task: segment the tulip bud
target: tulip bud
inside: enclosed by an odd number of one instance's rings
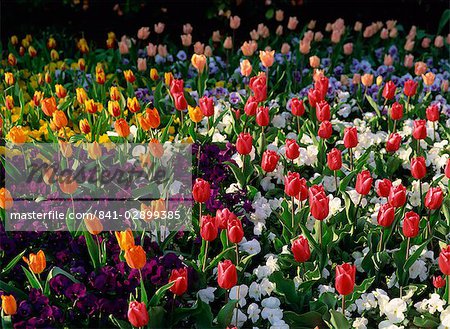
[[[219,228],[222,229],[227,229],[228,225],[228,222],[232,220],[237,218],[235,214],[231,212],[228,208],[225,208],[221,209],[217,209],[216,214],[216,220]]]
[[[386,83],[383,89],[382,95],[385,99],[386,100],[390,100],[394,98],[396,90],[396,88],[395,84],[391,81],[390,81]]]
[[[417,140],[425,139],[427,137],[427,133],[426,120],[415,120],[413,124],[414,124],[414,127],[412,135]]]
[[[132,301],[129,305],[128,311],[127,314],[128,319],[131,325],[138,328],[143,327],[144,327],[148,324],[149,320],[149,316],[145,303],[143,302]]]
[[[406,187],[405,187],[401,184],[399,184],[399,185],[391,187],[390,193],[388,197],[388,203],[392,206],[398,208],[398,207],[402,207],[406,202]]]
[[[1,302],[1,306],[2,310],[5,315],[15,315],[17,312],[17,303],[13,295],[7,295],[5,294],[1,296],[2,304]]]
[[[272,172],[275,170],[279,160],[279,155],[274,151],[270,150],[266,150],[263,154],[262,156],[261,165],[262,169],[266,172]]]
[[[303,100],[298,100],[298,98],[292,98],[290,103],[291,107],[292,114],[295,116],[301,116],[304,114],[305,110],[304,103],[303,105]]]
[[[210,184],[206,181],[200,178],[197,178],[194,184],[193,189],[193,197],[196,202],[203,203],[209,200],[211,193]]]
[[[144,250],[141,245],[137,245],[139,246],[133,246],[126,250],[125,251],[125,259],[129,267],[135,269],[141,269],[145,266],[146,262],[146,254]]]
[[[402,231],[405,237],[409,238],[413,238],[417,236],[419,232],[419,230],[420,216],[416,213],[414,211],[410,211],[406,213],[405,214],[403,224]]]
[[[236,149],[240,155],[246,155],[250,153],[252,149],[252,144],[253,140],[251,135],[248,133],[241,132],[238,137],[236,143]]]
[[[40,249],[37,254],[31,253],[28,258],[24,257],[21,258],[26,262],[30,269],[33,273],[38,274],[42,273],[45,269],[46,265],[46,258],[44,252]]]
[[[331,137],[332,133],[332,124],[328,121],[324,121],[320,124],[318,132],[318,136],[323,139],[327,139]]]
[[[377,221],[380,226],[386,227],[390,227],[392,224],[395,218],[395,208],[390,205],[391,204],[386,203],[381,206],[378,213],[377,217]]]
[[[371,176],[370,172],[368,170],[364,170],[357,175],[356,184],[355,190],[361,195],[365,195],[369,194],[371,187],[373,179]]]
[[[358,136],[356,127],[346,127],[344,131],[344,135],[343,142],[344,140],[344,145],[347,149],[356,147],[358,144]]]
[[[341,169],[342,165],[342,155],[340,150],[336,148],[333,148],[327,155],[327,164],[330,170],[334,171],[339,170]]]
[[[447,246],[441,250],[438,260],[439,267],[441,271],[444,275],[449,276],[450,274],[450,246]]]
[[[388,197],[392,186],[392,182],[388,179],[384,179],[380,180],[377,180],[376,183],[376,193],[377,193],[379,197]]]
[[[200,223],[200,232],[202,239],[209,242],[214,241],[217,237],[218,233],[218,229],[216,221],[216,218],[209,215],[204,215],[206,216],[202,216]]]
[[[317,220],[324,220],[328,216],[329,212],[329,200],[324,191],[323,186],[319,185],[313,185],[309,190],[309,199],[310,211],[313,217]]]
[[[128,124],[126,120],[122,118],[121,118],[116,121],[115,120],[114,126],[115,130],[120,137],[127,138],[130,133],[130,129]]]
[[[305,262],[309,260],[311,254],[309,244],[307,239],[302,236],[299,236],[292,244],[292,245],[291,249],[295,259],[297,262],[301,263]]]
[[[299,173],[293,172],[288,172],[287,176],[284,177],[284,182],[285,188],[284,190],[287,195],[293,197],[297,196],[299,193],[301,188],[300,177]]]
[[[232,243],[240,243],[242,240],[244,236],[244,232],[241,221],[237,218],[233,218],[228,221],[227,228],[227,232],[228,240]]]
[[[415,157],[411,159],[411,166],[410,164],[411,169],[411,173],[414,178],[420,180],[424,178],[426,174],[426,167],[425,158],[421,156],[417,157]]]
[[[353,292],[354,286],[355,284],[356,266],[348,263],[344,263],[343,265],[336,265],[336,271],[335,286],[337,291],[342,295],[348,295]]]
[[[433,276],[432,279],[433,286],[437,289],[444,287],[446,285],[446,281],[445,277],[439,276]]]
[[[425,198],[425,205],[427,209],[431,210],[435,210],[440,208],[442,204],[443,200],[443,192],[441,188],[439,187],[431,187],[428,191]]]
[[[237,271],[235,266],[230,260],[226,260],[224,261],[219,263],[218,266],[218,285],[222,288],[227,290],[230,289],[236,285],[237,281]]]
[[[394,152],[398,150],[400,146],[402,140],[401,136],[397,133],[391,133],[386,144],[386,151],[389,152]]]
[[[10,193],[6,188],[2,187],[1,189],[0,187],[0,208],[6,210],[10,209],[13,205],[13,199]]]
[[[439,113],[439,108],[437,104],[433,104],[433,105],[428,106],[426,110],[426,117],[428,121],[434,122],[439,121],[440,111]]]
[[[186,268],[181,268],[179,269],[173,269],[169,278],[169,282],[175,282],[173,286],[170,289],[171,292],[176,295],[179,296],[183,295],[186,292],[188,288],[188,272]]]

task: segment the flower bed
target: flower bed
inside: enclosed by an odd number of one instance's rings
[[[312,20],[305,27],[279,10],[266,17],[275,30],[261,23],[250,33],[251,41],[240,42],[233,37],[241,22],[238,16],[229,16],[225,34],[216,30],[209,40],[193,42],[191,25],[185,24],[180,41],[164,36],[164,23],[141,29],[131,38],[108,33],[105,49],[82,38],[73,41],[59,36],[10,38],[1,68],[4,79],[1,85],[2,161],[6,178],[1,190],[0,291],[2,299],[2,328],[165,327],[350,328],[450,328],[450,251],[449,242],[450,204],[447,185],[450,178],[450,110],[448,90],[450,38],[438,35],[449,20],[445,12],[437,35],[393,22],[346,25],[340,18],[321,31]],[[104,169],[108,152],[120,145],[148,148],[150,153],[136,162],[143,171],[162,158],[168,144],[191,145],[188,162],[174,160],[171,164],[175,176],[184,170],[193,177],[188,196],[181,196],[179,180],[176,196],[190,205],[188,229],[171,231],[160,226],[155,229],[137,228],[125,220],[133,230],[107,228],[112,222],[103,214],[84,219],[78,227],[66,220],[75,208],[74,197],[92,191],[92,186],[65,181],[45,170],[43,182],[31,182],[21,191],[18,183],[44,155],[35,150],[23,159],[19,153],[48,142],[60,149],[48,158],[75,167],[85,159]],[[51,198],[63,197],[62,210],[64,221],[59,231],[47,231],[43,222],[32,221],[33,229],[11,226],[9,215],[30,192],[34,206]],[[146,223],[169,209],[166,198],[142,201]],[[133,200],[146,196],[151,182],[136,182],[126,191],[139,190]],[[117,198],[126,190],[109,190],[97,182],[96,189]],[[88,144],[85,154],[72,151],[84,143]]]

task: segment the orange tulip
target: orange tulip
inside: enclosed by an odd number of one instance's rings
[[[60,110],[58,110],[53,113],[53,121],[58,130],[59,129],[66,127],[68,123],[68,120],[64,112]]]
[[[155,108],[152,109],[148,108],[146,110],[146,115],[148,118],[151,128],[153,128],[155,129],[159,127],[160,123],[160,118],[158,110]]]
[[[61,140],[58,141],[58,142],[61,154],[66,158],[68,158],[72,156],[73,152],[71,144],[65,141]]]
[[[87,148],[88,154],[91,159],[95,160],[99,159],[102,155],[102,150],[100,144],[96,141],[92,142],[94,143],[89,143],[87,146]]]
[[[127,250],[134,246],[135,246],[134,237],[132,232],[131,229],[127,229],[126,231],[116,232],[115,233],[116,238],[118,242],[119,246],[121,250]]]
[[[194,68],[200,73],[202,73],[205,67],[206,63],[206,56],[202,54],[203,55],[199,55],[194,53],[191,59],[191,63]]]
[[[67,176],[65,177],[61,176],[58,180],[59,186],[62,192],[66,194],[73,195],[76,191],[78,187],[78,184],[76,180],[71,177]]]
[[[160,158],[162,157],[164,153],[164,149],[160,142],[156,139],[154,138],[150,140],[149,145],[149,149],[152,155],[156,158]]]
[[[361,77],[361,81],[362,83],[365,87],[369,87],[373,84],[374,76],[371,74],[366,73]]]
[[[134,246],[125,251],[125,259],[129,267],[135,269],[141,269],[145,266],[146,262],[146,254],[142,246],[138,245],[139,246]]]
[[[102,232],[103,230],[103,226],[99,218],[91,214],[87,214],[83,219],[86,227],[90,234],[91,233],[92,235],[96,235]]]
[[[9,136],[10,140],[15,144],[22,144],[26,142],[27,138],[21,127],[16,126],[10,129]]]
[[[139,114],[137,117],[139,124],[139,125],[143,131],[147,131],[151,128],[150,123],[146,114]]]
[[[3,295],[1,296],[2,302],[2,309],[4,314],[7,315],[15,315],[17,312],[17,304],[15,299],[14,296],[10,295]]]
[[[46,266],[46,258],[44,252],[40,249],[37,254],[35,254],[31,253],[28,258],[24,257],[22,258],[28,265],[31,271],[36,274],[39,274],[43,272]]]
[[[196,123],[200,122],[203,118],[204,116],[202,111],[201,111],[199,106],[196,107],[188,106],[188,110],[189,116],[192,121]]]
[[[252,66],[248,59],[244,59],[240,64],[240,70],[242,75],[247,77],[251,75],[252,70]]]
[[[2,187],[1,189],[0,187],[0,208],[7,210],[11,208],[13,205],[13,201],[12,197],[10,193],[6,188]]]
[[[115,129],[119,136],[122,137],[127,138],[130,133],[130,129],[128,124],[126,120],[122,118],[120,119],[118,119],[114,124]]]
[[[51,117],[56,110],[57,112],[57,107],[55,98],[53,97],[49,97],[51,98],[46,98],[41,101],[41,106],[42,110],[47,116]]]
[[[267,68],[271,67],[273,65],[274,61],[274,56],[275,52],[274,50],[270,51],[266,50],[267,51],[261,51],[259,52],[259,56],[263,66]]]
[[[435,78],[435,77],[434,73],[430,72],[427,73],[422,75],[423,80],[425,85],[429,86],[433,85]]]

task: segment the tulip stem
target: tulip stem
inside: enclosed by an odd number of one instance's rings
[[[318,238],[319,246],[322,247],[322,220],[319,220],[318,227]]]
[[[378,252],[381,252],[382,250],[383,241],[384,229],[382,229],[381,232],[381,234],[378,247]]]
[[[353,171],[353,153],[352,148],[349,148],[350,164],[350,170]]]
[[[421,211],[422,209],[422,198],[423,194],[422,189],[422,182],[419,178],[419,194],[420,192],[419,199],[419,207]]]
[[[206,262],[208,251],[209,243],[210,242],[206,240],[205,252],[203,261],[202,270],[204,272],[205,272]]]
[[[292,222],[291,225],[293,229],[293,235],[295,235],[294,230],[295,219],[294,221],[295,216],[294,211],[295,213],[295,199],[292,195],[291,200],[291,204],[292,202],[291,207],[292,205],[291,218],[292,218],[291,221]]]
[[[342,295],[342,313],[345,317],[345,295]]]
[[[298,135],[297,138],[300,134],[300,118],[301,117],[297,116],[297,123]],[[434,125],[434,122],[433,123]]]
[[[394,133],[396,132],[396,126],[397,120],[394,120],[393,134]]]
[[[446,280],[446,286],[447,300],[447,304],[450,305],[450,275],[447,275]]]
[[[409,257],[410,241],[410,240],[409,236],[407,239],[406,255],[406,261]]]
[[[236,306],[236,319],[235,317],[236,325],[237,328],[238,324],[238,313],[239,309],[240,291],[240,287],[238,283],[237,286],[237,293],[236,297],[237,301]],[[238,267],[239,261],[239,252],[238,245],[236,242],[235,246],[236,254],[236,268]]]
[[[432,122],[433,128],[433,141],[436,141],[436,132],[435,125],[435,121]]]
[[[432,231],[430,222],[431,214],[431,209],[428,210],[427,227],[427,237],[426,237],[427,239],[432,236]]]

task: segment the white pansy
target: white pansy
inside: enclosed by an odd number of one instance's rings
[[[407,305],[405,301],[400,298],[394,298],[387,303],[384,308],[384,313],[387,317],[390,322],[396,324],[402,322],[405,318],[405,314],[404,314],[407,310]]]
[[[331,193],[335,192],[336,191],[336,187],[335,178],[332,176],[324,176],[322,182],[322,184],[325,190]]]
[[[270,328],[271,329],[289,329],[289,325],[285,323],[285,321],[281,319],[275,319]]]
[[[215,292],[217,288],[213,287],[207,287],[207,288],[199,290],[198,293],[198,297],[204,302],[208,304],[214,301],[215,297],[214,292]]]
[[[242,160],[243,156],[238,153],[236,153],[230,158],[235,161],[239,168],[242,168],[243,166],[243,162]],[[256,150],[254,146],[252,146],[251,152],[247,155],[244,156],[250,156],[251,163],[255,158],[255,154]]]
[[[365,311],[367,311],[376,308],[378,304],[376,299],[373,293],[363,293],[360,298],[355,301],[358,311],[359,314],[361,314]]]
[[[261,250],[261,247],[259,241],[255,239],[253,239],[249,241],[241,242],[239,245],[239,249],[249,254],[250,255],[258,254]]]
[[[283,316],[283,312],[281,309],[263,308],[261,315],[262,318],[267,320],[272,324],[277,322],[275,321],[281,320]]]
[[[231,320],[231,324],[236,326],[238,327],[242,327],[243,325],[247,320],[247,316],[239,309],[236,309],[235,307]],[[237,319],[237,324],[236,321],[236,317]],[[237,313],[237,317],[236,315]]]
[[[253,298],[254,300],[259,301],[261,298],[261,286],[255,281],[251,283],[249,287],[249,297]]]
[[[352,190],[346,191],[354,205],[358,205],[360,198],[361,195],[354,189]],[[361,198],[360,207],[364,208],[367,204],[367,202],[366,198],[363,197]]]
[[[279,270],[280,268],[278,264],[277,265],[278,259],[273,255],[271,255],[267,258],[266,265],[271,269],[272,273]]]
[[[446,329],[450,328],[450,306],[448,306],[440,315],[440,319],[441,323],[438,329]]]
[[[439,295],[435,293],[434,293],[430,295],[430,299],[425,299],[421,301],[414,304],[414,306],[419,313],[423,313],[427,312],[431,314],[433,314],[436,312],[442,312],[446,303],[445,301],[441,299]]]
[[[259,236],[263,233],[262,232],[265,228],[265,223],[263,222],[259,222],[254,225],[253,233],[258,236]]]
[[[237,300],[238,299],[238,295],[237,294],[239,290],[239,305],[240,307],[244,307],[246,305],[246,301],[245,297],[246,297],[249,290],[248,286],[244,285],[235,286],[232,288],[231,289],[229,294],[229,298],[233,300]]]
[[[352,327],[356,329],[367,329],[368,320],[366,318],[362,317],[357,317],[353,322]]]
[[[326,267],[324,267],[322,271],[322,278],[327,279],[330,275],[330,273]]]
[[[404,329],[404,326],[398,326],[395,324],[394,324],[388,320],[384,320],[386,321],[382,321],[378,324],[378,328],[381,329]]]
[[[247,309],[248,318],[254,323],[258,321],[259,320],[261,311],[256,303],[253,303],[249,305]]]
[[[267,308],[273,309],[277,309],[280,307],[281,303],[279,299],[275,297],[269,297],[264,299],[263,299],[261,303],[262,307]]]
[[[422,282],[428,278],[428,270],[426,264],[426,262],[421,259],[417,259],[411,266],[409,269],[409,275],[411,279],[415,279],[419,277],[420,281]]]
[[[282,113],[273,117],[271,122],[274,127],[279,128],[285,128],[286,124],[286,119],[290,116],[288,112],[284,112]]]
[[[227,141],[227,140],[226,136],[225,136],[218,132],[216,132],[213,134],[212,141],[214,143],[223,143]]]
[[[319,296],[323,294],[324,293],[328,292],[335,293],[335,289],[331,286],[325,285],[319,285],[318,288],[319,292]]]
[[[270,295],[275,288],[275,284],[270,281],[267,278],[263,278],[260,284],[261,289],[261,293],[263,296],[268,295]]]
[[[253,274],[255,274],[259,280],[260,280],[267,277],[273,273],[271,269],[267,266],[263,266],[259,265],[255,270],[254,268]]]
[[[268,191],[273,189],[275,188],[275,184],[272,182],[271,183],[272,178],[269,176],[267,176],[263,178],[260,183],[261,186],[264,191]]]

